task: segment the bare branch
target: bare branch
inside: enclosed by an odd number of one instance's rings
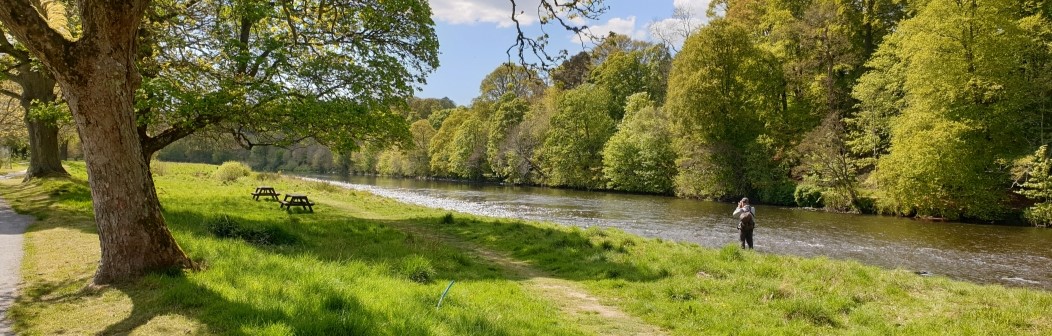
[[[591,20],[596,20],[609,9],[604,4],[603,0],[569,0],[561,2],[557,0],[541,0],[537,8],[537,14],[540,22],[543,35],[536,38],[530,38],[526,36],[519,18],[522,13],[518,8],[517,0],[508,0],[512,6],[511,18],[515,25],[517,33],[515,43],[505,51],[510,60],[515,49],[520,64],[530,69],[545,70],[552,68],[557,63],[568,57],[566,51],[561,51],[555,57],[546,51],[548,35],[543,29],[544,25],[554,21],[562,28],[584,38],[595,40],[595,36],[591,34],[586,25],[578,25],[570,21],[573,18],[581,18]],[[526,57],[531,53],[539,59],[539,63],[527,62]]]

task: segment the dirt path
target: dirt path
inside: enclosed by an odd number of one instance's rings
[[[28,224],[32,221],[32,217],[17,214],[4,200],[0,198],[0,335],[13,335],[11,328],[11,323],[7,318],[7,312],[16,297],[18,284],[20,280],[20,269],[23,252],[23,234]],[[0,177],[5,179],[13,176],[5,175]]]
[[[483,258],[501,267],[508,272],[527,279],[523,282],[527,289],[557,304],[562,312],[571,317],[575,323],[600,335],[666,335],[664,331],[657,327],[649,324],[634,316],[625,313],[616,307],[604,304],[580,285],[568,280],[554,278],[522,261],[509,256],[441,233],[402,223],[388,222],[394,227],[417,236],[436,240],[462,249],[471,251]]]

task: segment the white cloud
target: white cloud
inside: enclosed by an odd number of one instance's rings
[[[601,38],[605,37],[611,32],[625,35],[637,40],[645,40],[647,37],[647,33],[645,30],[637,29],[637,20],[635,16],[630,16],[626,18],[619,18],[617,17],[609,19],[605,24],[593,25],[587,26],[590,33],[596,37]],[[576,43],[581,43],[581,36],[574,35],[570,38]]]
[[[433,20],[453,24],[493,23],[500,27],[511,27],[515,23],[511,20],[512,10],[511,2],[507,0],[429,0],[433,13]],[[537,22],[537,7],[540,0],[518,0],[516,10],[519,14],[518,19],[522,25],[527,26]]]

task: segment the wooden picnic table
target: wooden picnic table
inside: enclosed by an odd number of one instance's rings
[[[310,210],[308,211],[313,212],[312,206],[316,204],[309,201],[308,196],[301,194],[286,194],[283,201],[279,201],[281,204],[280,208],[285,208],[286,210],[290,210],[292,206],[299,206],[303,209]]]
[[[277,201],[280,194],[276,193],[275,188],[268,186],[260,186],[256,188],[255,193],[252,193],[254,199],[258,201],[260,196],[266,197],[270,197],[274,200]]]

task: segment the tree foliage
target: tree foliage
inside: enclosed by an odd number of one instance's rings
[[[615,123],[610,114],[615,107],[612,103],[611,94],[604,88],[591,84],[587,84],[566,92],[560,97],[556,113],[551,116],[551,124],[541,151],[543,160],[546,164],[546,176],[550,185],[593,189],[604,186],[601,173],[602,167],[602,148],[614,131]]]
[[[1041,15],[1021,17],[1015,1],[953,1],[931,0],[913,17],[903,22],[894,34],[895,43],[884,44],[900,63],[891,67],[882,76],[904,76],[896,81],[902,84],[901,109],[891,123],[891,146],[888,155],[881,157],[876,174],[880,189],[887,194],[887,205],[901,212],[952,218],[963,217],[989,219],[1000,217],[1005,205],[1009,184],[1008,163],[1028,151],[1030,137],[1038,135],[1029,123],[1042,119],[1049,95],[1032,93],[1031,89],[1042,76],[1031,72],[1036,67],[1019,67],[1029,60],[1033,43],[1047,43],[1047,37],[1036,36],[1024,26],[1031,20],[1038,20],[1047,26],[1048,22]]]
[[[352,148],[364,140],[376,141],[405,140],[405,132],[387,132],[405,128],[391,109],[404,105],[415,84],[423,83],[426,75],[437,66],[437,40],[426,1],[406,0],[377,2],[352,0],[331,2],[198,1],[188,2],[168,0],[154,2],[146,16],[141,52],[150,54],[142,63],[144,80],[138,103],[138,119],[147,149],[157,149],[181,137],[206,128],[228,133],[246,147],[264,144],[286,145],[311,137],[338,148]]]
[[[753,182],[748,179],[748,171],[764,166],[749,165],[749,155],[762,155],[753,151],[763,128],[761,113],[772,110],[772,100],[765,84],[772,71],[768,56],[751,43],[747,31],[732,22],[717,20],[690,37],[674,60],[669,82],[668,100],[665,107],[673,121],[673,132],[676,142],[678,174],[676,178],[676,193],[686,196],[709,198],[726,198],[751,194],[754,190]]]
[[[672,146],[672,138],[669,128],[670,124],[668,117],[660,107],[655,106],[646,93],[639,93],[629,97],[624,121],[618,125],[616,133],[606,142],[603,152],[603,172],[609,189],[625,191],[667,194],[673,190],[673,178],[676,174],[675,158],[676,154]]]

